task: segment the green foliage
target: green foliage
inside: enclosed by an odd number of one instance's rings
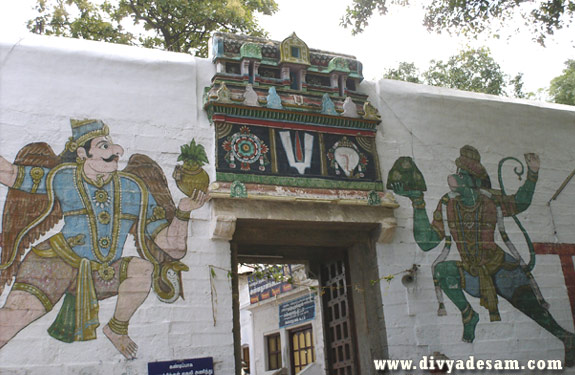
[[[370,280],[371,287],[376,285],[381,281],[385,280],[388,284],[395,278],[396,274],[391,274],[383,276],[382,277],[376,280]]]
[[[388,5],[395,5],[393,4],[405,5],[409,4],[408,0],[353,0],[352,6],[347,6],[346,13],[342,18],[340,22],[341,25],[346,28],[352,26],[352,34],[355,35],[361,33],[368,25],[369,18],[373,15],[374,10],[377,10],[382,16],[388,13]]]
[[[505,76],[500,67],[490,55],[489,49],[484,48],[464,50],[457,55],[451,57],[445,62],[432,60],[429,68],[424,74],[425,81],[430,85],[454,88],[466,91],[478,92],[496,95],[500,95],[504,94],[505,82]]]
[[[37,0],[36,9],[39,14],[36,18],[28,21],[28,27],[33,33],[78,38],[124,44],[129,44],[134,37],[131,33],[125,31],[120,23],[120,19],[111,17],[109,12],[111,5],[106,1],[99,5],[90,2],[86,0]]]
[[[549,94],[551,95],[551,100],[556,103],[571,105],[575,105],[575,60],[570,59],[565,62],[566,67],[563,71],[563,74],[552,79],[549,90]]]
[[[387,79],[398,80],[415,83],[422,83],[420,77],[419,71],[414,63],[400,62],[397,69],[390,68],[385,71],[383,78]]]
[[[250,276],[256,280],[267,280],[277,282],[282,282],[290,284],[294,286],[303,285],[298,283],[291,275],[285,275],[283,269],[283,265],[278,265],[250,264],[242,263],[239,265],[253,269]],[[317,291],[320,295],[324,295],[329,290],[338,290],[341,288],[349,288],[359,293],[364,293],[367,291],[359,285],[361,284],[356,284],[341,286],[317,286],[306,284],[304,286],[312,291]],[[411,269],[404,270],[393,274],[385,275],[375,280],[370,280],[369,282],[371,287],[375,287],[382,281],[386,281],[389,285],[393,279],[394,280],[397,275],[408,273],[415,273],[420,266],[414,264]]]
[[[439,33],[446,31],[450,33],[476,36],[485,31],[497,32],[493,28],[496,20],[502,24],[518,12],[525,21],[525,26],[532,34],[534,39],[543,45],[547,36],[571,23],[575,12],[575,0],[541,0],[537,1],[515,0],[432,0],[424,3],[426,12],[423,23],[429,31]],[[347,7],[346,13],[341,20],[341,25],[345,27],[351,27],[354,35],[360,33],[368,26],[368,22],[375,10],[384,16],[388,11],[390,6],[396,5],[403,6],[409,5],[409,0],[352,0],[352,5]]]
[[[508,95],[520,98],[531,97],[523,92],[523,84],[521,72],[512,78],[503,72],[500,66],[492,57],[488,48],[470,48],[450,57],[447,61],[439,60],[432,60],[428,69],[421,76],[413,63],[402,62],[397,69],[390,69],[384,74],[384,78],[401,80],[411,82],[458,89],[460,90],[484,93],[496,95]]]
[[[278,10],[275,0],[106,0],[102,2],[85,0],[37,0],[36,9],[40,15],[28,22],[28,27],[32,32],[40,34],[63,36],[164,49],[170,51],[192,53],[198,56],[207,56],[209,36],[213,31],[225,31],[235,33],[242,33],[257,36],[265,36],[265,32],[257,24],[256,15],[260,13],[270,15]],[[130,22],[134,25],[131,29],[143,29],[143,32],[135,34],[127,31],[124,25]]]
[[[513,96],[519,98],[526,98],[530,99],[535,95],[532,93],[527,94],[523,92],[523,84],[524,86],[523,77],[523,73],[517,73],[516,76],[509,80],[509,86],[510,84],[513,88]]]
[[[257,264],[245,264],[243,265],[249,267],[253,269],[252,275],[255,279],[260,280],[272,280],[275,282],[287,282],[293,285],[293,277],[284,275],[283,271],[283,267],[276,265],[271,266],[267,265]]]
[[[198,166],[200,167],[208,163],[209,163],[205,149],[203,145],[195,143],[195,139],[192,139],[189,145],[187,144],[182,145],[180,149],[181,153],[178,157],[177,161],[183,161],[187,165],[191,167],[194,166]]]

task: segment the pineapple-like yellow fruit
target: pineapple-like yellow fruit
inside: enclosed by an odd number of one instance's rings
[[[202,167],[204,165],[209,162],[203,145],[197,144],[193,138],[189,145],[187,144],[181,146],[181,153],[178,158],[178,161],[184,161],[183,165],[176,165],[173,175],[176,182],[177,186],[183,193],[189,197],[193,194],[194,190],[206,192],[210,182],[208,174]]]

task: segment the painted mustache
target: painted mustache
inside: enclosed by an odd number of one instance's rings
[[[118,161],[119,160],[119,156],[117,155],[112,155],[108,158],[102,158],[102,160],[104,160],[106,162]]]

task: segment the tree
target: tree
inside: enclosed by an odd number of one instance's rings
[[[519,12],[524,20],[526,26],[540,44],[544,45],[545,38],[572,22],[575,12],[575,0],[434,0],[427,2],[423,23],[429,31],[440,33],[444,31],[457,34],[462,33],[469,36],[476,36],[485,31],[491,30],[495,21],[503,22]],[[409,5],[409,0],[352,0],[352,5],[347,7],[346,13],[341,20],[341,24],[345,27],[351,27],[354,35],[362,32],[368,24],[369,19],[376,9],[382,15],[388,14],[389,6],[395,5],[404,6]]]
[[[397,69],[388,68],[384,74],[384,78],[389,79],[398,80],[415,83],[421,83],[420,75],[418,70],[414,63],[400,62]]]
[[[450,57],[447,62],[431,60],[429,69],[424,74],[425,81],[430,85],[448,87],[468,91],[479,92],[496,95],[503,95],[505,86],[505,76],[500,67],[490,55],[489,49],[484,48],[464,50],[457,55]]]
[[[169,51],[192,53],[198,56],[207,56],[209,36],[213,31],[223,31],[248,34],[256,36],[264,36],[265,32],[257,25],[256,13],[270,15],[278,10],[275,0],[105,0],[101,2],[86,0],[37,0],[36,9],[40,15],[28,22],[28,27],[33,33],[62,36],[165,49]],[[130,28],[142,32],[129,32],[125,26],[130,21],[135,26]]]
[[[508,85],[511,85],[513,88],[513,96],[524,99],[534,99],[536,95],[536,94],[531,92],[527,93],[527,94],[523,92],[523,84],[524,86],[523,77],[523,73],[518,73],[509,81]]]
[[[447,61],[437,60],[431,60],[429,67],[421,76],[413,63],[400,63],[398,69],[388,69],[384,75],[384,78],[401,80],[411,82],[458,89],[466,91],[478,92],[496,95],[510,95],[520,98],[529,97],[522,92],[523,82],[521,73],[512,78],[503,72],[500,66],[492,57],[488,48],[481,48],[469,49],[462,51],[458,54],[450,57]]]
[[[553,102],[562,104],[575,105],[575,60],[570,59],[565,62],[566,67],[563,71],[563,74],[553,79],[550,84],[549,93]]]

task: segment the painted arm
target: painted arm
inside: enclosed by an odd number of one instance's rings
[[[187,251],[188,224],[189,216],[193,210],[197,209],[203,206],[210,196],[205,193],[198,190],[198,193],[186,198],[181,199],[178,205],[178,210],[182,213],[187,213],[187,218],[177,214],[169,225],[158,233],[154,241],[162,250],[175,259],[180,259],[184,257]]]
[[[5,159],[4,157],[0,156],[0,183],[9,187],[13,187],[17,177],[18,171],[18,167]]]
[[[514,196],[516,207],[516,212],[512,213],[511,212],[504,216],[510,216],[525,211],[531,204],[535,189],[538,177],[538,172],[540,168],[540,162],[539,157],[535,154],[525,154],[525,158],[528,169],[527,177],[525,182],[518,190]]]
[[[409,191],[403,190],[403,187],[401,183],[396,183],[394,186],[394,193],[407,197],[411,199],[414,214],[413,218],[414,222],[413,224],[414,238],[419,247],[426,252],[434,248],[442,241],[443,237],[438,232],[434,230],[428,217],[425,207],[424,194],[420,191]]]

